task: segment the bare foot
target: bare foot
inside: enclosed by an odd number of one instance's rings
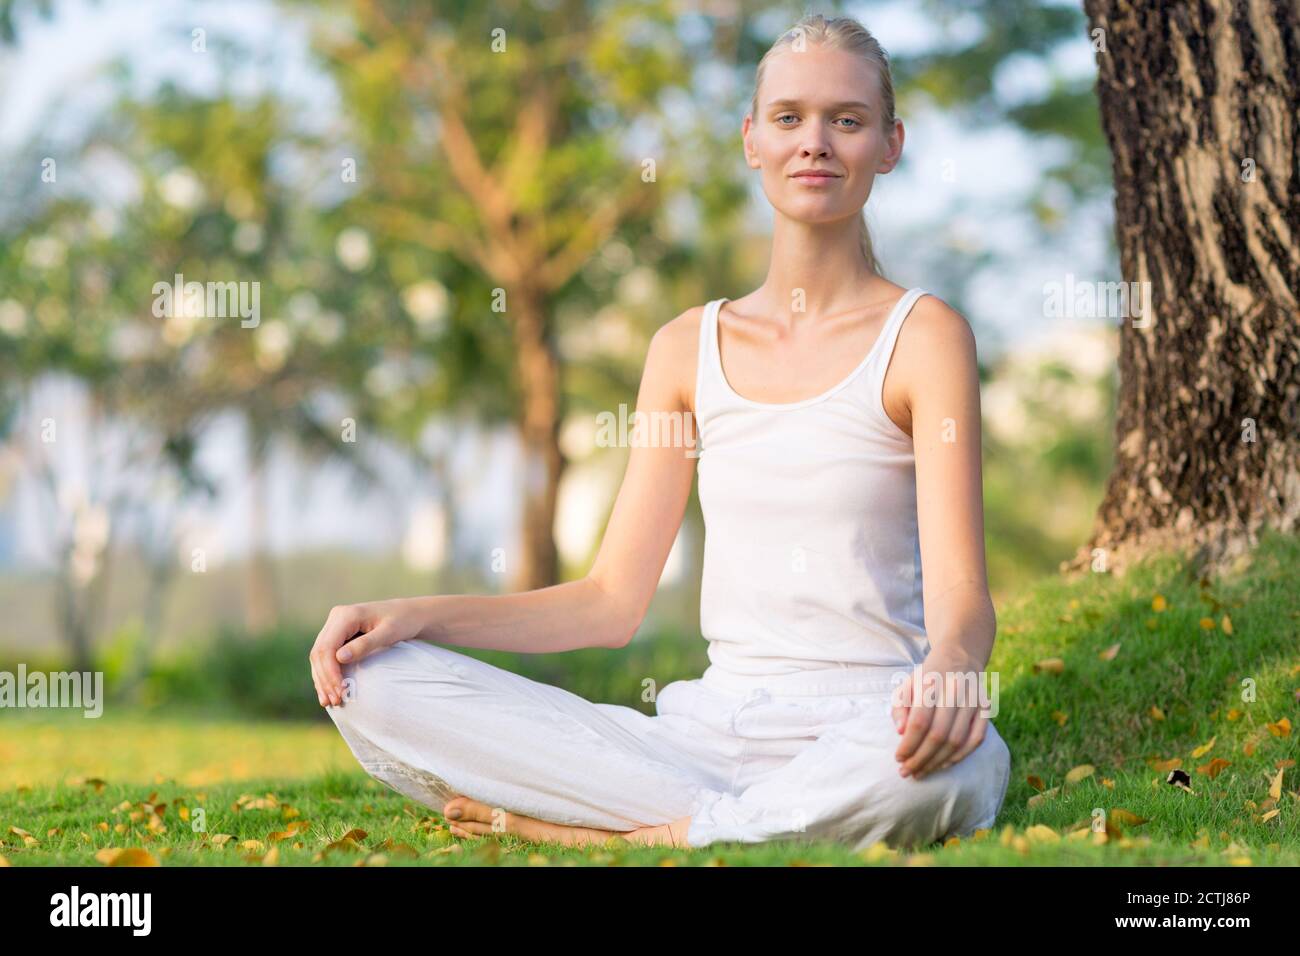
[[[663,825],[641,827],[624,835],[628,841],[648,846],[663,845],[681,848],[690,848],[686,838],[692,818],[687,816]]]
[[[450,832],[459,837],[486,836],[507,833],[529,842],[552,842],[570,846],[604,845],[611,837],[618,837],[640,845],[665,845],[686,846],[685,835],[690,820],[689,816],[665,825],[641,827],[630,831],[615,831],[553,823],[495,808],[459,794],[447,803],[443,810]]]

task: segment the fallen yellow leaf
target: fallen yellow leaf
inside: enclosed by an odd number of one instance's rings
[[[95,854],[96,860],[110,867],[156,867],[161,865],[157,859],[144,848],[107,848]]]
[[[1269,796],[1275,799],[1281,799],[1283,777],[1285,770],[1280,769],[1272,781],[1269,788]]]
[[[1088,764],[1075,767],[1066,774],[1065,780],[1066,784],[1072,785],[1092,775],[1095,770],[1095,766]]]
[[[1024,838],[1030,842],[1045,843],[1051,843],[1060,842],[1060,836],[1054,829],[1042,824],[1035,824],[1025,829]]]
[[[1148,820],[1123,808],[1113,808],[1108,815],[1108,821],[1127,826],[1136,826],[1146,822]]]
[[[1061,787],[1055,787],[1038,793],[1028,798],[1026,806],[1032,808],[1045,801],[1054,798],[1059,791]]]

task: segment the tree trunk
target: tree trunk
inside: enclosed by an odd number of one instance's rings
[[[245,571],[245,628],[248,636],[258,636],[272,629],[278,621],[278,605],[274,576],[274,566],[269,556],[267,502],[269,492],[266,480],[266,469],[270,451],[250,430],[249,445],[249,548]]]
[[[1194,3],[1117,0],[1084,0],[1098,59],[1100,111],[1113,156],[1117,230],[1122,278],[1145,292],[1146,315],[1127,314],[1121,330],[1115,464],[1088,543],[1066,567],[1118,570],[1150,549],[1192,550],[1201,568],[1217,570],[1254,544],[1261,527],[1294,530],[1300,513],[1300,372],[1300,309],[1300,10],[1293,0],[1204,0]]]
[[[516,295],[517,311],[512,311],[511,321],[515,342],[521,401],[519,431],[524,460],[523,483],[522,546],[518,560],[508,562],[513,591],[537,589],[559,583],[559,565],[554,533],[558,485],[565,464],[558,441],[561,412],[560,364],[548,331],[542,297],[525,293]]]

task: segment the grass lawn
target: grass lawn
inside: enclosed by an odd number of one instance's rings
[[[1014,771],[996,829],[909,854],[880,846],[858,853],[827,844],[716,845],[696,850],[641,849],[614,840],[605,848],[577,850],[528,844],[509,838],[462,841],[448,835],[439,812],[415,804],[364,775],[330,723],[276,723],[110,714],[93,721],[62,712],[9,712],[0,717],[0,865],[129,865],[149,858],[164,865],[1210,865],[1300,865],[1300,799],[1295,726],[1300,716],[1300,537],[1269,535],[1244,569],[1202,587],[1174,557],[1155,558],[1120,580],[1107,575],[1042,582],[1014,606],[999,608],[999,638],[991,668],[999,678],[997,727],[1011,748]],[[1166,782],[1175,767],[1188,774],[1187,789]],[[194,829],[201,809],[205,828]]]

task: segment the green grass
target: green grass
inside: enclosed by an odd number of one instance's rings
[[[106,848],[143,847],[165,865],[262,865],[274,845],[279,865],[1165,865],[1300,865],[1300,802],[1295,765],[1300,707],[1300,537],[1267,535],[1247,568],[1201,587],[1177,557],[1159,556],[1118,579],[1105,575],[1043,581],[1014,606],[999,609],[1000,635],[991,668],[1000,678],[998,728],[1013,753],[1012,779],[997,827],[979,837],[911,853],[854,852],[827,844],[718,845],[691,851],[620,846],[581,850],[525,844],[512,838],[460,841],[447,835],[440,816],[370,779],[358,768],[330,723],[261,722],[107,712],[101,719],[6,714],[0,728],[0,853],[13,865],[97,864],[96,853]],[[1192,793],[1168,784],[1159,761],[1174,761],[1190,775]],[[1098,811],[1112,823],[1108,842],[1097,844],[1087,825]],[[1096,769],[1077,783],[1066,784],[1066,773],[1085,764]],[[192,810],[205,809],[206,832],[192,829]],[[1060,673],[1034,665],[1052,657],[1064,662]],[[1281,798],[1270,799],[1269,788],[1282,769]],[[1198,771],[1219,759],[1217,776]],[[150,808],[165,803],[152,829]],[[1118,643],[1118,651],[1107,661],[1100,653]],[[1123,822],[1122,809],[1146,822]],[[302,829],[277,841],[293,822]]]

